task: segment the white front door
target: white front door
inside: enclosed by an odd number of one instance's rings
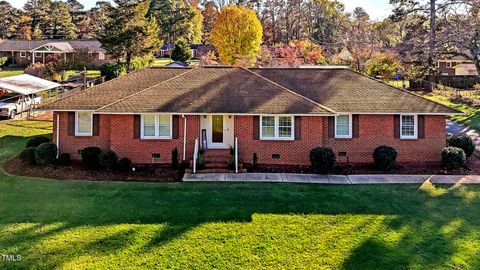
[[[209,115],[205,117],[203,115],[201,118],[201,132],[200,136],[203,140],[202,136],[206,135],[207,148],[226,149],[234,145],[234,115]],[[204,134],[202,130],[206,130]]]

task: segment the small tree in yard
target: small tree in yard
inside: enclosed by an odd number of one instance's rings
[[[7,62],[8,58],[6,57],[0,57],[0,72],[2,70],[1,67]]]
[[[385,80],[391,79],[401,67],[399,62],[395,56],[389,54],[379,53],[373,56],[366,64],[365,70],[368,75],[373,77],[378,76]]]
[[[189,61],[192,57],[192,52],[186,40],[182,38],[180,38],[175,44],[173,51],[171,56],[172,60],[177,61],[185,62]]]

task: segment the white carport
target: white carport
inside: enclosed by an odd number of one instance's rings
[[[8,92],[15,93],[22,97],[22,99],[25,99],[25,96],[32,95],[39,92],[48,91],[59,87],[62,85],[57,83],[34,76],[26,74],[12,76],[8,77],[0,78],[0,90],[4,90]],[[32,104],[31,108],[35,106],[36,100],[32,98]],[[23,101],[22,103],[22,114],[23,112]],[[1,102],[1,96],[0,99]]]
[[[0,89],[6,90],[12,92],[17,93],[21,95],[27,95],[44,91],[50,90],[61,86],[60,84],[27,74],[23,74],[21,75],[12,76],[8,77],[0,78]]]

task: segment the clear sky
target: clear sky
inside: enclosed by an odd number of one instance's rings
[[[359,6],[364,8],[371,17],[373,19],[382,19],[386,17],[390,14],[391,10],[391,6],[389,4],[389,0],[338,0],[345,4],[346,11],[352,11],[354,8]],[[6,0],[14,6],[18,8],[22,8],[24,4],[27,0]],[[80,4],[81,3],[88,9],[94,6],[97,0],[79,0]]]

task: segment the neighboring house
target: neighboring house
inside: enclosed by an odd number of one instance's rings
[[[352,61],[353,59],[353,57],[348,48],[344,47],[340,52],[332,57],[332,62],[335,63],[348,63]]]
[[[205,55],[210,51],[215,51],[214,47],[212,45],[200,44],[192,44],[191,43],[190,48],[192,52],[192,58],[194,59],[198,59]],[[164,44],[158,52],[156,57],[169,57],[174,49],[174,45],[172,45]]]
[[[198,67],[185,69],[175,68],[148,68],[107,82],[50,104],[46,109],[54,111],[53,141],[58,145],[60,153],[69,153],[76,159],[80,158],[79,151],[85,147],[94,146],[115,151],[121,157],[127,157],[137,164],[170,162],[172,149],[177,148],[181,159],[192,160],[196,138],[200,140],[206,154],[212,149],[228,149],[238,137],[239,162],[251,164],[256,156],[258,164],[310,164],[309,151],[318,146],[331,147],[336,154],[339,162],[363,163],[372,162],[372,154],[375,148],[381,145],[389,145],[398,150],[398,162],[440,162],[442,148],[446,146],[445,121],[448,115],[460,114],[459,112],[406,91],[388,85],[347,69],[249,69],[233,67]]]
[[[439,75],[450,76],[470,75],[477,76],[478,74],[473,61],[467,59],[463,56],[456,56],[446,59],[440,59],[436,61],[436,67],[435,65],[436,70]]]
[[[57,59],[72,62],[81,57],[88,57],[93,64],[99,66],[110,60],[110,56],[106,55],[106,51],[101,47],[101,42],[94,40],[11,40],[0,40],[0,57],[7,56],[10,60],[10,64],[18,66],[28,66],[34,63],[45,63],[54,59]]]

